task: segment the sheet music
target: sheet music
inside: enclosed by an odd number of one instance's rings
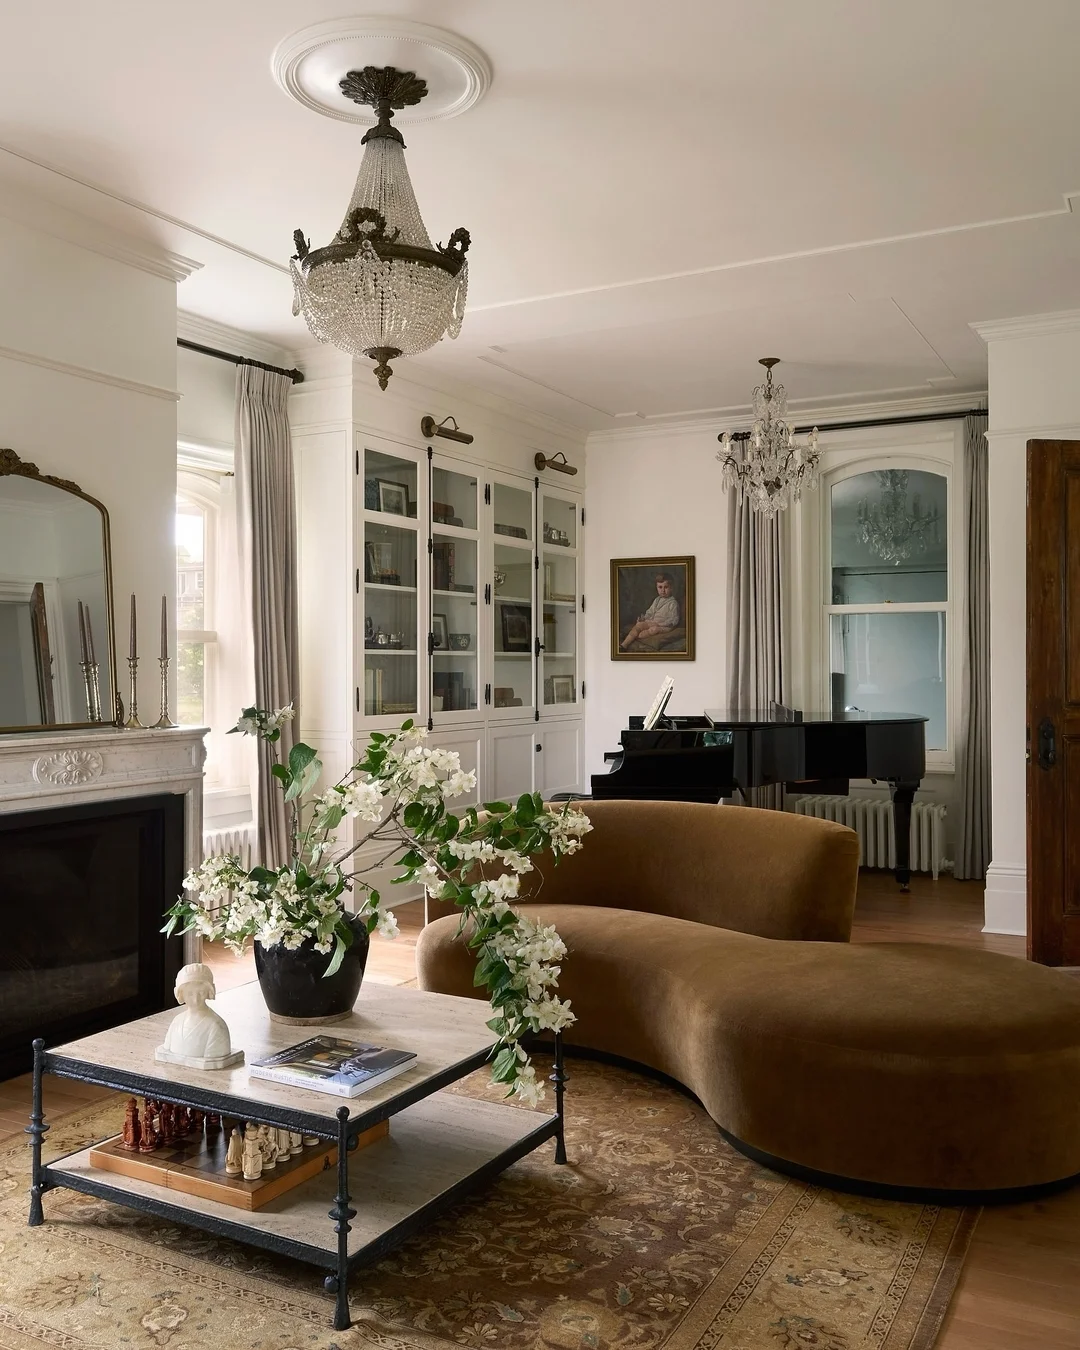
[[[644,730],[653,730],[662,715],[673,692],[674,682],[672,676],[666,676],[652,705],[644,720],[643,726]]]

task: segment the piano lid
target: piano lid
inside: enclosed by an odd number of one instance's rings
[[[928,722],[929,718],[922,714],[889,712],[871,712],[859,710],[793,712],[788,709],[706,709],[704,716],[714,727],[773,726],[796,724],[809,725],[908,724]]]

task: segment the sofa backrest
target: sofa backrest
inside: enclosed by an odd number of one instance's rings
[[[580,852],[555,865],[548,859],[523,878],[522,899],[532,903],[588,904],[657,913],[770,938],[846,942],[850,936],[858,874],[859,846],[856,834],[845,826],[779,811],[691,803],[620,801],[577,802],[593,824]]]

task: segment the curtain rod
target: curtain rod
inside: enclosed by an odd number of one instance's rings
[[[988,416],[988,410],[975,408],[968,410],[887,417],[867,420],[818,424],[817,428],[818,432],[826,432],[850,429],[869,428],[946,420],[955,420],[964,419],[970,416]],[[731,440],[748,440],[752,433],[748,431],[732,433]],[[793,429],[795,434],[807,434],[815,428],[811,425],[797,427]]]
[[[237,365],[252,366],[288,377],[294,384],[304,382],[304,374],[298,369],[285,369],[236,354],[213,348],[180,337],[176,339],[177,346]]]

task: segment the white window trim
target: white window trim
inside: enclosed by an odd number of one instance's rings
[[[790,525],[794,565],[789,629],[790,637],[791,697],[794,707],[827,708],[830,702],[830,656],[827,633],[831,612],[897,612],[899,606],[833,606],[831,602],[829,490],[834,482],[872,469],[907,468],[940,474],[948,479],[949,585],[947,605],[947,749],[926,751],[927,774],[954,774],[959,730],[964,605],[965,601],[964,542],[966,523],[963,502],[963,422],[950,421],[883,428],[858,428],[829,434],[821,439],[822,459],[820,486],[792,509]],[[941,602],[921,602],[901,607],[905,611],[942,609]]]

